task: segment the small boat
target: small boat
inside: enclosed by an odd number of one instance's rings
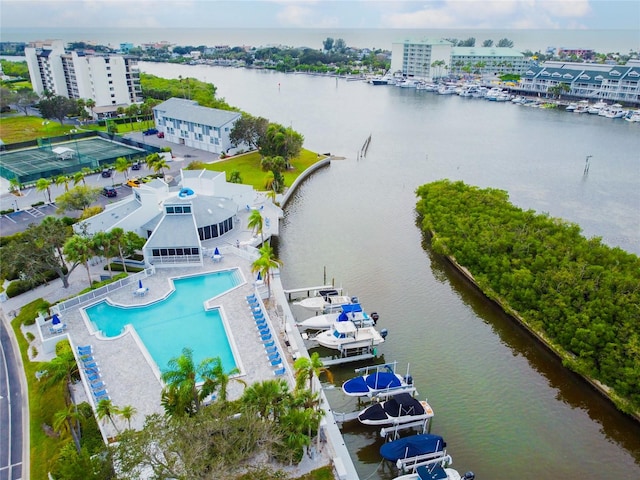
[[[416,471],[413,473],[397,477],[393,480],[474,480],[475,476],[472,472],[468,472],[461,476],[455,469],[443,466],[447,463],[439,460],[437,463],[429,465],[424,465],[417,467]]]
[[[387,76],[378,76],[370,78],[370,83],[377,86],[382,85],[389,85],[391,79]]]
[[[599,115],[608,118],[623,118],[627,112],[623,108],[621,104],[614,104],[599,111]]]
[[[310,297],[294,303],[294,305],[297,305],[309,310],[327,313],[340,310],[341,306],[350,303],[357,303],[357,297],[352,297],[341,295],[339,291],[335,289],[330,289],[326,290],[318,290],[315,296]]]
[[[455,85],[443,85],[438,88],[437,93],[441,95],[450,95],[457,94],[458,92],[458,87]]]
[[[418,434],[402,438],[383,444],[380,449],[380,454],[384,459],[395,463],[397,460],[411,458],[444,451],[446,444],[442,436],[431,434]]]
[[[297,326],[303,329],[320,330],[325,330],[330,329],[335,322],[344,322],[349,321],[353,322],[358,326],[374,326],[379,318],[378,314],[373,311],[370,315],[363,311],[360,303],[351,303],[341,305],[341,311],[337,312],[314,316],[298,323]]]
[[[588,101],[584,100],[582,100],[577,103],[576,107],[573,111],[573,113],[587,113],[590,106]]]
[[[384,342],[387,332],[384,328],[380,333],[372,326],[359,327],[351,321],[334,322],[330,329],[321,332],[313,337],[318,344],[327,348],[334,349],[342,352],[350,349],[367,348],[374,347]]]
[[[372,366],[355,370],[359,373],[364,371],[364,374],[350,379],[343,383],[342,388],[345,395],[355,397],[374,396],[380,393],[386,393],[391,394],[405,392],[414,389],[412,377],[408,374],[403,376],[395,372],[395,362],[391,364],[376,365],[374,370]]]
[[[358,420],[364,425],[379,426],[385,426],[398,425],[417,421],[426,420],[434,416],[434,412],[426,400],[422,401],[416,399],[407,393],[400,393],[383,402],[372,405],[364,409],[358,416]]]
[[[587,109],[587,113],[592,114],[599,114],[602,109],[607,108],[607,103],[602,101],[600,101],[592,105]]]
[[[578,106],[578,104],[574,102],[570,103],[565,107],[566,112],[567,111],[574,111]]]

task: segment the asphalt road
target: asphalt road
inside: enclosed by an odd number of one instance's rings
[[[20,380],[21,368],[16,359],[16,354],[4,321],[0,321],[0,480],[18,480],[22,478],[23,464],[23,440],[24,436],[23,427],[23,392]]]

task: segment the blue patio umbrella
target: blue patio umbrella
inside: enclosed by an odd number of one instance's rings
[[[53,325],[57,325],[61,323],[61,322],[57,314],[54,314],[52,318],[52,323]]]
[[[220,253],[218,247],[216,247],[214,253],[214,255],[220,255]]]
[[[142,280],[140,279],[138,283],[138,288],[141,289],[143,288]]]

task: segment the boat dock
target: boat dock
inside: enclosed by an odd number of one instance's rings
[[[324,285],[320,286],[305,287],[293,289],[285,289],[284,292],[287,297],[289,302],[296,298],[299,298],[300,294],[305,294],[306,297],[310,297],[320,290],[327,290],[331,289],[341,291],[341,288],[337,288],[332,285]]]
[[[329,366],[339,365],[347,363],[369,360],[377,357],[374,353],[370,352],[371,353],[366,353],[341,357],[337,358],[322,358],[323,365],[328,367]]]

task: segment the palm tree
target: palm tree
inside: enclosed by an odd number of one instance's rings
[[[125,157],[118,157],[115,162],[115,167],[114,167],[117,172],[121,173],[125,176],[125,180],[129,178],[128,177],[129,169],[130,165],[128,161]]]
[[[253,262],[252,267],[252,273],[260,273],[265,280],[268,288],[268,297],[270,297],[270,279],[271,271],[280,267],[283,263],[275,256],[275,252],[269,244],[263,244],[259,250],[260,257]]]
[[[147,155],[145,159],[146,166],[150,169],[154,169],[154,164],[159,161],[161,157],[158,153],[154,153]]]
[[[255,383],[245,389],[241,398],[241,404],[255,407],[258,411],[262,419],[270,419],[277,421],[286,409],[286,406],[291,396],[288,383],[283,379],[273,379]]]
[[[185,414],[192,415],[198,412],[201,406],[201,400],[209,394],[212,386],[217,386],[214,367],[217,362],[212,358],[205,358],[196,366],[193,360],[193,350],[186,347],[182,351],[182,355],[172,358],[168,363],[169,370],[163,371],[161,378],[167,385],[163,391],[163,401],[168,402],[176,402],[170,413],[180,415]],[[202,379],[207,386],[206,395],[198,391],[197,384],[198,378]],[[184,409],[175,408],[176,404]]]
[[[253,209],[250,214],[248,218],[248,222],[247,226],[254,232],[261,235],[261,243],[264,244],[263,229],[263,218],[259,210]]]
[[[295,361],[294,366],[296,381],[296,390],[301,390],[308,379],[309,383],[309,389],[313,394],[313,380],[314,376],[319,377],[322,373],[326,374],[330,382],[333,382],[333,378],[331,372],[325,367],[323,365],[322,361],[319,356],[318,352],[313,352],[311,357],[300,357]]]
[[[118,428],[114,421],[113,416],[118,414],[119,410],[117,406],[114,405],[110,399],[103,399],[98,402],[96,409],[96,413],[99,420],[103,420],[104,418],[108,418],[118,434],[120,433]]]
[[[217,399],[222,402],[227,402],[227,388],[232,375],[235,375],[240,373],[239,369],[234,368],[227,373],[224,370],[220,357],[215,357],[210,368],[210,377],[205,378],[200,391],[200,399],[204,399],[211,394],[217,391]],[[247,385],[245,381],[237,378],[232,379],[237,381],[246,387]]]
[[[115,237],[110,232],[98,231],[92,238],[94,249],[94,251],[106,259],[109,273],[111,277],[112,272],[110,259],[118,255],[119,251],[115,242]]]
[[[70,402],[70,392],[68,387],[79,374],[79,370],[73,352],[70,348],[65,348],[41,369],[44,373],[40,380],[40,385],[43,390],[50,388],[65,381],[65,400],[68,405]]]
[[[36,190],[39,191],[43,192],[43,197],[45,191],[48,195],[49,203],[52,203],[51,196],[50,186],[51,184],[51,180],[45,178],[41,178],[36,181]],[[45,195],[45,202],[47,197]]]
[[[74,235],[65,242],[63,249],[63,253],[68,260],[74,263],[82,263],[85,267],[88,275],[89,287],[92,287],[92,282],[89,265],[89,261],[95,254],[94,242],[90,238],[79,235]]]
[[[157,160],[153,162],[152,167],[154,171],[155,172],[162,171],[162,175],[164,179],[165,174],[164,170],[170,168],[165,158],[161,156],[158,155],[158,156]]]
[[[94,111],[93,110],[96,105],[96,104],[95,100],[91,99],[88,99],[84,101],[85,106],[89,108],[91,112],[91,116],[93,119],[94,113]]]
[[[55,412],[53,418],[53,430],[59,433],[65,433],[67,432],[71,435],[78,452],[81,450],[80,439],[81,431],[80,429],[82,416],[75,404],[69,404],[65,409]]]
[[[68,192],[69,188],[68,189],[69,183],[69,177],[65,175],[59,175],[53,180],[56,186],[60,186],[64,184],[65,192]]]
[[[126,420],[128,425],[128,429],[131,429],[131,420],[137,413],[137,409],[131,405],[127,405],[119,409],[118,413],[122,418]]]

